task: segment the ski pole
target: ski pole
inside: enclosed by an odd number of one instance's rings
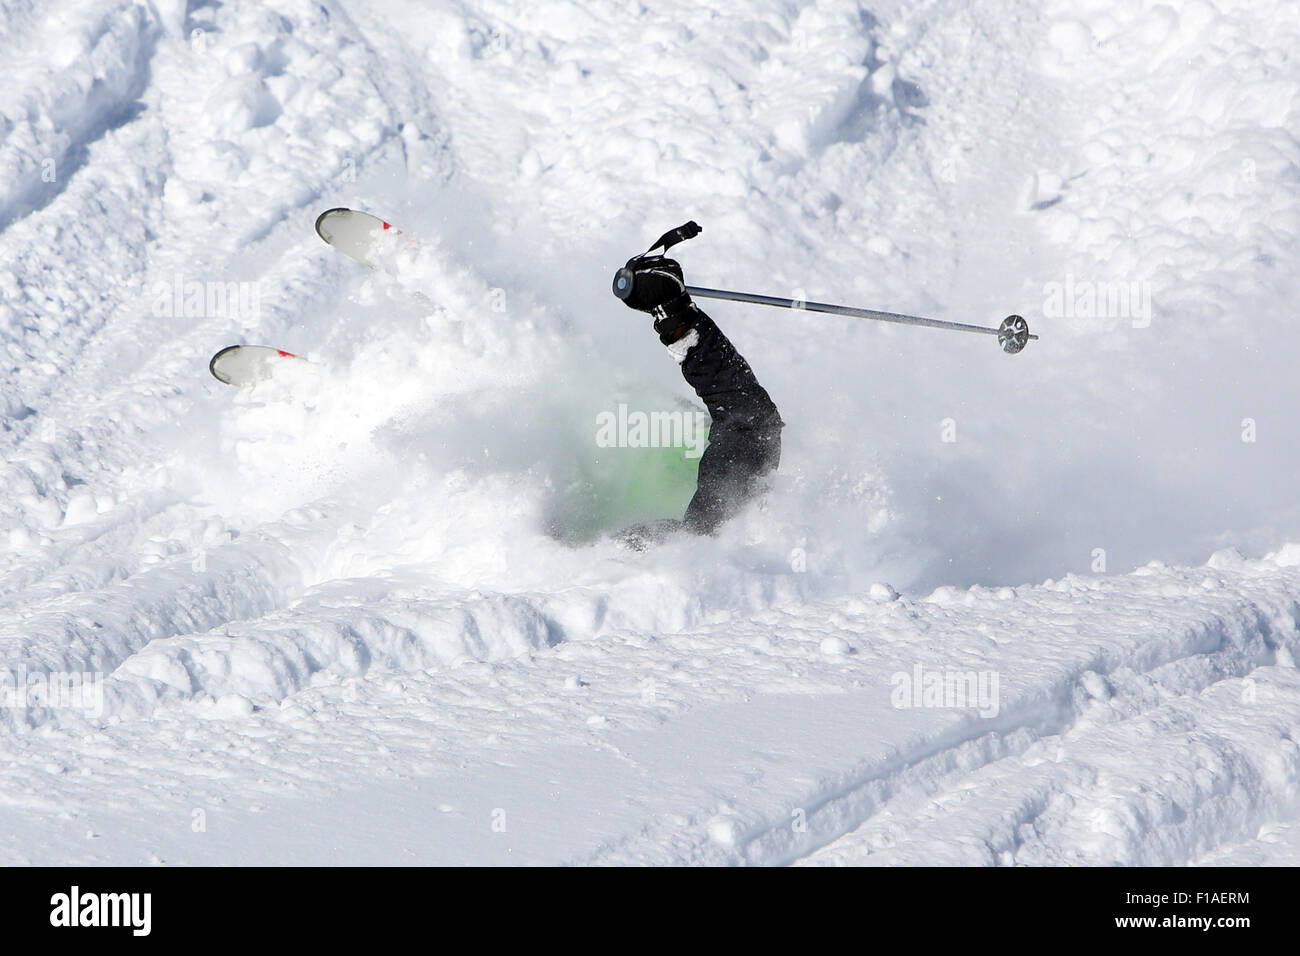
[[[746,293],[690,286],[685,286],[685,291],[692,296],[849,316],[896,323],[996,335],[999,343],[1006,353],[1015,354],[1023,350],[1028,341],[1038,339],[1037,335],[1030,334],[1027,321],[1021,315],[1009,315],[995,328],[991,328],[898,313]],[[632,295],[636,268],[643,263],[663,258],[672,246],[696,236],[703,230],[696,222],[691,221],[664,234],[646,253],[631,258],[623,268],[616,271],[612,290],[615,296],[625,300]],[[651,255],[658,248],[663,250],[663,254]]]
[[[992,328],[891,312],[763,295],[691,286],[686,286],[686,292],[692,296],[849,316],[910,325],[996,335],[1001,346],[1009,354],[1019,353],[1029,340],[1037,340],[1038,336],[1030,333],[1025,319],[1017,314],[1006,317],[998,328]]]

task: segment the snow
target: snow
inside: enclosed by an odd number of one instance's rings
[[[9,0],[1,6],[0,270],[0,863],[1200,864],[1300,863],[1300,512],[1292,496],[1300,449],[1293,404],[1300,108],[1300,9],[1282,0],[1201,0],[1197,3],[1001,0],[976,5],[766,0],[737,5],[369,0],[166,3]],[[609,295],[613,268],[686,218],[705,231],[678,251],[691,283],[993,324],[1015,311],[1042,337],[1011,357],[983,338],[712,301],[707,307],[757,370],[788,424],[773,492],[709,539],[678,538],[636,554],[608,537],[632,520],[681,515],[692,472],[644,449],[600,447],[601,414],[698,410],[647,322]],[[400,226],[372,272],[330,250],[312,234],[315,216],[334,205],[369,210]],[[234,342],[275,346],[306,357],[252,390],[224,387],[206,373],[211,353]]]

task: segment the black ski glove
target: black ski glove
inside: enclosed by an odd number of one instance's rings
[[[693,220],[662,236],[646,253],[633,257],[615,276],[612,292],[630,308],[651,314],[654,318],[654,327],[664,345],[669,345],[679,340],[693,327],[700,313],[685,290],[684,275],[679,263],[663,254],[650,254],[658,247],[666,252],[675,243],[694,237],[702,230]]]
[[[633,291],[623,302],[631,309],[648,313],[654,317],[654,328],[665,345],[671,344],[681,338],[694,326],[698,311],[694,306],[691,297],[686,293],[682,268],[677,261],[661,256],[633,258],[626,267],[633,275]]]

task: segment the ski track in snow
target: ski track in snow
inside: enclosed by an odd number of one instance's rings
[[[1300,37],[1300,13],[1285,2],[1214,0],[1176,11],[1165,4],[764,2],[701,12],[697,6],[439,1],[416,15],[398,1],[116,2],[0,3],[0,49],[10,66],[0,102],[0,423],[0,647],[9,673],[101,675],[94,713],[31,696],[0,711],[0,863],[84,863],[1231,864],[1300,863],[1300,551],[1286,373],[1300,197],[1300,79],[1285,58]],[[1010,302],[1041,310],[1044,281],[1147,282],[1157,308],[1148,328],[1126,316],[1029,318],[1043,339],[1017,358],[924,331],[716,308],[787,418],[785,462],[772,497],[708,539],[630,555],[572,521],[587,501],[575,463],[594,456],[589,412],[622,397],[664,408],[683,388],[648,330],[608,296],[608,272],[658,232],[688,217],[706,227],[680,254],[692,281],[995,323]],[[367,273],[315,239],[314,215],[334,204],[366,208],[402,225],[386,272]],[[280,345],[311,360],[274,383],[237,394],[206,377],[210,353],[234,341]],[[896,683],[920,672],[997,677],[996,706],[896,706]],[[254,312],[173,315],[177,283],[257,283]],[[1081,574],[1103,545],[1117,574]],[[1238,440],[1244,417],[1261,422],[1256,448]],[[961,441],[934,438],[952,416]]]

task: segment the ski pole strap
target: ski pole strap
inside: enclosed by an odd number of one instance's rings
[[[681,242],[696,237],[703,229],[694,221],[689,221],[684,224],[663,234],[643,255],[648,257],[655,249],[662,248],[665,255],[672,246]]]

